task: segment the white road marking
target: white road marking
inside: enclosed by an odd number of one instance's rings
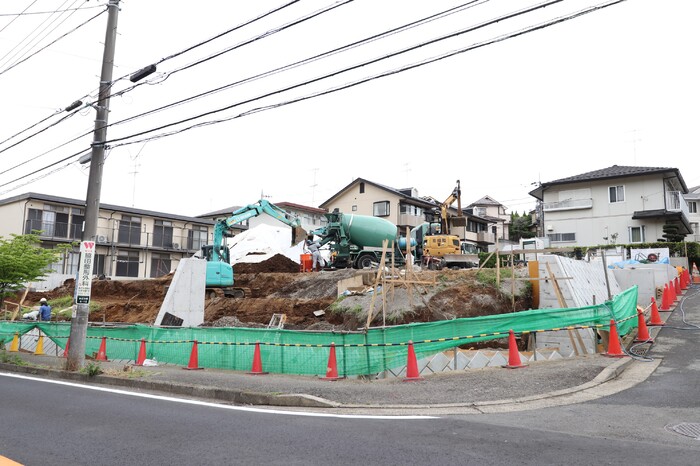
[[[269,414],[277,414],[297,416],[337,418],[358,419],[389,420],[410,420],[439,419],[435,416],[399,415],[394,416],[388,415],[350,415],[296,411],[288,411],[276,409],[266,409],[250,407],[226,405],[209,402],[142,393],[104,387],[80,384],[71,382],[33,377],[24,375],[0,372],[0,376],[22,379],[92,390],[137,397],[167,401],[186,404],[232,410]]]

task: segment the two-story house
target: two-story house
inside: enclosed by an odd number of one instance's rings
[[[688,241],[700,242],[700,213],[697,208],[700,207],[700,186],[696,186],[689,189],[689,192],[684,197],[688,205],[688,217],[692,232],[692,236],[687,238]]]
[[[510,215],[506,211],[507,208],[502,204],[494,199],[490,196],[486,195],[480,199],[468,205],[465,209],[470,210],[475,215],[490,221],[490,232],[494,234],[500,244],[506,244],[510,242],[509,235]]]
[[[149,278],[162,276],[175,269],[180,259],[191,256],[210,240],[214,221],[210,220],[101,203],[98,218],[96,239],[97,244],[93,274],[111,277]],[[85,213],[85,201],[37,193],[26,193],[0,201],[0,235],[7,238],[11,234],[24,234],[38,232],[43,246],[51,248],[58,244],[80,243]],[[79,263],[79,247],[75,246],[60,262],[53,265],[53,272],[70,276],[77,274]]]
[[[439,222],[440,212],[440,202],[429,196],[419,197],[417,189],[413,188],[399,189],[393,188],[361,178],[357,178],[319,206],[330,212],[337,208],[342,213],[383,217],[398,226],[400,236],[406,236],[406,229],[411,229],[425,222]],[[463,210],[463,216],[451,225],[450,233],[457,235],[465,242],[483,251],[487,250],[488,245],[495,243],[495,234],[490,233],[487,220],[471,214]],[[448,210],[452,218],[457,217],[457,209],[453,207]]]
[[[667,224],[677,225],[678,233],[686,235],[692,232],[688,217],[689,211],[684,196],[689,191],[679,170],[674,168],[622,166],[614,165],[610,167],[544,183],[529,193],[539,201],[539,236],[549,237],[551,246],[593,246],[605,244],[614,244],[654,242],[664,236],[663,226]]]

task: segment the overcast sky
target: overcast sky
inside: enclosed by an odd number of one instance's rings
[[[445,199],[460,179],[464,206],[488,194],[515,212],[534,208],[533,185],[614,165],[678,167],[689,188],[700,184],[700,164],[694,138],[698,124],[700,70],[695,62],[700,37],[698,0],[628,0],[530,33],[525,30],[606,2],[592,0],[534,1],[358,0],[349,2],[308,0],[179,2],[123,0],[119,12],[108,141],[101,202],[191,216],[257,201],[263,194],[271,200],[317,206],[358,177],[396,188],[416,187],[419,194]],[[80,199],[86,197],[89,166],[76,163],[80,153],[89,150],[96,111],[85,106],[74,115],[61,111],[74,101],[95,102],[99,81],[107,16],[103,2],[76,0],[2,0],[0,12],[0,199],[30,191]],[[449,15],[294,68],[279,68],[465,4]],[[362,67],[354,66],[488,22],[493,23]],[[154,62],[158,71],[133,88],[127,75]],[[384,77],[377,76],[441,57],[445,58]],[[552,5],[517,15],[518,9],[545,3]],[[241,25],[288,3],[287,7],[247,25]],[[59,15],[30,14],[81,7]],[[338,91],[293,103],[289,102],[333,89]],[[166,105],[160,112],[143,114]],[[338,89],[374,77],[367,82]]]

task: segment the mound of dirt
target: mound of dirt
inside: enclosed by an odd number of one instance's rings
[[[277,254],[266,260],[258,263],[251,263],[241,262],[234,265],[234,273],[271,273],[275,272],[280,273],[298,273],[300,270],[300,265],[292,260],[281,254]]]

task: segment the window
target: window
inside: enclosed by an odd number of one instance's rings
[[[625,199],[624,194],[624,186],[615,186],[609,187],[609,202],[611,203],[624,202]]]
[[[131,244],[139,245],[141,242],[141,218],[132,216],[123,215],[119,224],[118,243]]]
[[[160,277],[166,275],[170,272],[171,268],[171,259],[169,254],[162,254],[152,253],[151,264],[150,277],[155,278]]]
[[[399,208],[400,208],[400,212],[401,214],[405,214],[413,216],[422,216],[423,214],[423,209],[417,206],[408,204],[401,204]]]
[[[643,225],[638,227],[629,227],[629,243],[641,243],[645,241],[645,229]]]
[[[575,242],[576,240],[575,235],[577,234],[573,233],[553,233],[547,235],[551,242]]]
[[[474,207],[473,210],[474,215],[481,217],[487,216],[486,215],[486,207]]]
[[[69,239],[79,239],[82,237],[82,233],[84,220],[84,210],[81,208],[73,208],[71,217],[69,235]]]
[[[698,213],[697,208],[697,202],[695,201],[689,201],[688,203],[689,213]]]
[[[93,274],[98,276],[103,275],[107,275],[105,266],[106,256],[105,254],[95,254],[93,264]]]
[[[43,210],[35,209],[28,209],[28,219],[25,228],[25,235],[33,231],[38,230],[42,231],[41,236],[48,237],[68,238],[68,215],[66,208],[57,206],[45,205]]]
[[[173,248],[173,229],[171,221],[161,220],[155,220],[154,230],[153,237],[153,246],[157,246],[167,248]]]
[[[354,212],[358,211],[357,210],[357,205],[352,205],[351,211],[352,210]]]
[[[194,225],[188,233],[188,249],[194,250],[198,250],[206,244],[208,236],[208,231],[207,227],[199,225]]]
[[[359,185],[359,193],[361,194],[365,192],[365,183],[363,182],[362,181]]]
[[[133,277],[138,277],[139,263],[139,255],[138,251],[133,251],[119,250],[117,256],[116,276]]]
[[[389,201],[381,201],[373,203],[373,215],[379,217],[390,216],[390,206]]]

